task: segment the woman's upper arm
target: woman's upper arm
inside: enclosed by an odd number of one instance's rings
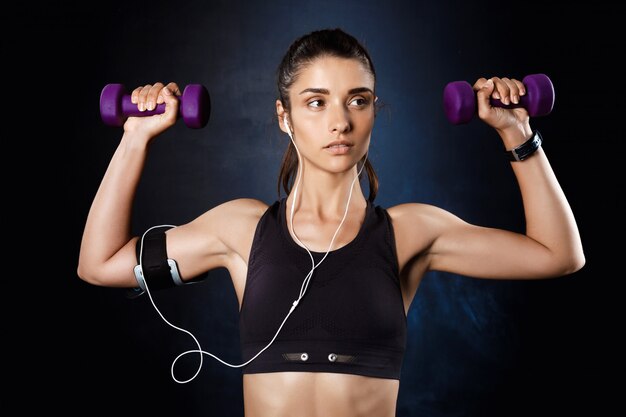
[[[252,199],[243,198],[229,201],[219,205],[208,211],[191,222],[167,231],[167,248],[168,256],[177,262],[182,279],[186,281],[205,273],[216,268],[227,267],[234,257],[247,257],[247,237],[251,238],[260,217],[267,207],[265,203]]]
[[[184,281],[188,281],[213,269],[223,267],[227,267],[232,258],[238,256],[246,256],[246,240],[242,237],[254,234],[254,229],[260,217],[267,207],[266,203],[251,199],[236,199],[221,204],[209,210],[190,222],[166,231],[166,248],[168,258],[176,261],[181,277]],[[131,287],[138,286],[133,270],[137,263],[136,250],[137,243],[141,236],[137,236],[130,241],[108,261],[100,274],[108,278],[100,280],[100,284],[110,286]]]
[[[474,225],[465,221],[445,210],[434,206],[423,204],[404,204],[396,207],[397,227],[400,237],[398,242],[399,252],[404,252],[406,257],[419,256],[427,260],[427,269],[455,273],[471,277],[499,279],[523,279],[542,278],[561,275],[561,271],[554,268],[550,251],[544,246],[523,234],[505,230]]]

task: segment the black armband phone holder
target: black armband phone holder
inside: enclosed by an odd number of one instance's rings
[[[146,288],[152,291],[157,291],[185,284],[182,280],[175,260],[168,258],[166,247],[166,230],[173,227],[162,227],[151,230],[144,235],[143,239],[139,239],[136,246],[136,252],[138,263],[134,269],[135,276],[141,290],[146,292]]]

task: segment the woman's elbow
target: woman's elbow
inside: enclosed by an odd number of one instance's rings
[[[77,276],[82,280],[88,283],[96,285],[97,280],[95,278],[96,275],[93,272],[93,268],[90,268],[79,262],[78,266],[77,267]]]
[[[558,269],[559,271],[558,276],[563,276],[570,275],[582,269],[586,263],[586,259],[583,250],[578,250],[574,251],[566,257],[563,258],[559,263]]]
[[[586,259],[584,254],[581,249],[580,253],[572,257],[569,264],[569,270],[570,268],[569,274],[576,272],[582,269],[586,263]]]
[[[77,269],[77,276],[82,280],[90,284],[100,286],[106,286],[106,282],[102,279],[103,273],[102,275],[101,269],[94,266],[79,262]]]

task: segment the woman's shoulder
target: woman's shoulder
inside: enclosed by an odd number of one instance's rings
[[[189,229],[198,233],[199,235],[209,239],[217,238],[229,247],[235,249],[240,249],[239,246],[247,239],[241,238],[246,236],[251,239],[259,221],[269,207],[266,203],[260,200],[251,198],[238,198],[223,202],[215,206],[201,215],[190,224]]]
[[[442,209],[431,204],[418,202],[408,202],[394,205],[386,208],[386,210],[391,218],[395,220],[399,220],[420,217],[426,217],[436,215],[442,211]]]
[[[259,199],[243,197],[226,201],[221,205],[226,205],[231,208],[245,210],[266,210],[270,205]]]
[[[193,223],[203,228],[209,227],[214,229],[243,228],[249,227],[257,223],[270,206],[261,200],[250,198],[238,198],[223,202],[211,208],[199,216]]]
[[[239,221],[248,219],[251,220],[258,220],[266,212],[269,207],[268,204],[258,199],[250,198],[238,198],[226,201],[214,207],[210,212],[218,212],[225,219],[231,219]]]
[[[409,260],[425,251],[441,234],[455,223],[453,215],[444,209],[428,203],[412,202],[395,205],[387,209],[393,227],[399,261],[400,265],[405,265]]]
[[[414,230],[418,228],[421,230],[435,228],[439,228],[458,221],[457,217],[448,211],[440,207],[431,204],[419,202],[409,202],[395,205],[386,209],[394,225],[397,228],[405,230]]]

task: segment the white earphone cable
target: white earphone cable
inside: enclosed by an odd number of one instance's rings
[[[347,205],[342,219],[332,238],[327,251],[321,260],[316,264],[310,251],[306,245],[300,241],[293,227],[293,218],[298,189],[302,175],[303,167],[302,159],[299,151],[295,143],[285,116],[285,122],[289,136],[296,150],[299,162],[298,177],[294,189],[294,197],[291,204],[290,221],[291,229],[296,240],[308,253],[312,262],[312,268],[303,281],[298,299],[293,302],[289,311],[283,320],[277,331],[269,343],[254,356],[244,363],[235,365],[224,361],[213,354],[202,349],[198,339],[189,331],[180,327],[176,326],[167,320],[157,307],[150,291],[147,280],[144,280],[146,291],[153,306],[165,323],[175,329],[190,335],[197,345],[198,349],[188,350],[181,353],[174,359],[171,365],[171,375],[174,381],[181,384],[190,382],[198,375],[203,364],[203,354],[210,356],[227,366],[235,368],[242,367],[254,360],[272,344],[280,332],[289,316],[290,316],[306,292],[314,271],[326,258],[330,252],[335,239],[347,216],[354,186],[354,184],[361,174],[367,159],[367,152],[361,167],[352,182],[350,188]],[[180,380],[175,377],[174,372],[174,367],[177,361],[183,356],[192,353],[200,353],[200,359],[199,365],[194,375],[190,378],[186,380]],[[140,249],[139,260],[142,271],[143,271],[143,242],[145,237],[148,232],[156,228],[165,227],[174,228],[178,226],[165,224],[154,226],[145,231],[142,236]]]
[[[359,177],[365,165],[365,161],[367,160],[367,153],[361,167],[351,184],[348,199],[342,220],[341,221],[332,238],[327,251],[321,260],[316,265],[312,254],[308,248],[298,237],[293,226],[293,220],[295,205],[298,195],[297,193],[299,184],[302,176],[303,166],[301,155],[290,131],[289,126],[285,116],[285,124],[288,130],[292,142],[298,156],[299,164],[298,176],[294,190],[294,197],[291,204],[290,221],[291,229],[296,240],[308,253],[312,263],[312,268],[307,275],[302,285],[299,297],[294,303],[294,309],[304,295],[307,289],[313,273],[316,268],[325,260],[332,248],[333,243],[347,216],[354,187],[354,184]]]

